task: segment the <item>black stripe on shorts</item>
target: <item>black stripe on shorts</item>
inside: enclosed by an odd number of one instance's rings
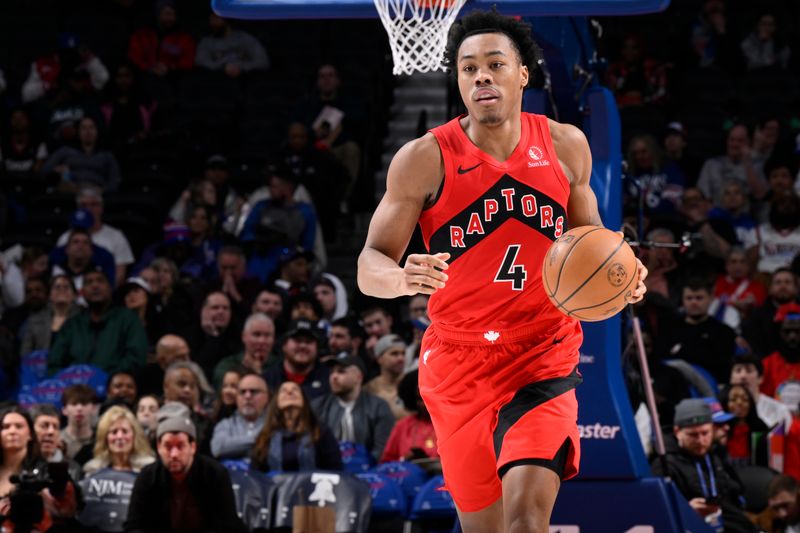
[[[571,374],[565,377],[553,378],[531,383],[518,390],[510,402],[502,406],[498,414],[498,423],[493,435],[494,447],[496,456],[499,460],[505,435],[509,429],[527,413],[543,403],[577,387],[583,380],[576,366]]]

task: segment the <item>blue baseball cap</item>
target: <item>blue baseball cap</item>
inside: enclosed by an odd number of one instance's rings
[[[73,214],[70,220],[70,225],[72,228],[89,229],[94,225],[94,218],[92,214],[88,210],[84,209],[77,209]]]
[[[716,424],[724,424],[736,418],[733,414],[726,412],[722,407],[720,403],[716,398],[710,397],[702,398],[708,405],[711,410],[712,418],[712,422]]]

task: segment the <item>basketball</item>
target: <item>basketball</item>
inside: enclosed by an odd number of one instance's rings
[[[581,226],[568,231],[552,243],[545,256],[542,272],[543,286],[551,302],[565,314],[583,321],[599,321],[611,317],[623,309],[636,286],[637,272],[637,262],[633,251],[620,234],[604,228],[595,226]]]

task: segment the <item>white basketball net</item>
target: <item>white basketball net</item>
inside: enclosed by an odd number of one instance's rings
[[[443,59],[449,29],[466,0],[373,0],[388,35],[393,57],[393,71],[394,75],[411,74],[415,71],[426,72],[445,69]]]

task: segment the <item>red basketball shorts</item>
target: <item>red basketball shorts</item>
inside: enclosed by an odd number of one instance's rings
[[[481,511],[502,496],[501,476],[514,464],[539,464],[567,454],[561,474],[563,480],[577,475],[580,456],[575,389],[582,379],[577,371],[578,351],[582,338],[579,324],[573,322],[550,332],[519,332],[515,335],[453,332],[434,326],[428,328],[422,343],[419,365],[420,392],[433,421],[446,485],[461,512]]]

